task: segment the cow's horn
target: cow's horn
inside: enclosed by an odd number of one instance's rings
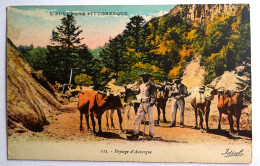
[[[241,92],[245,91],[248,87],[248,84],[246,84],[246,87],[242,90],[239,91]]]
[[[99,93],[104,94],[104,92],[99,90],[98,91]]]
[[[118,91],[113,95],[115,96],[119,96],[120,92]]]
[[[209,84],[205,85],[209,88],[215,89],[215,87],[213,85]]]
[[[107,96],[111,95],[110,94],[110,90],[108,88],[107,92]]]

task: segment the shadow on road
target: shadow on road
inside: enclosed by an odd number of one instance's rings
[[[239,134],[238,135],[250,138],[252,138],[252,131],[248,130],[240,130]]]
[[[181,141],[171,140],[167,139],[167,140],[163,138],[159,137],[153,137],[153,140],[152,141],[169,142],[172,143],[183,143],[181,144],[185,143],[189,143],[185,141]],[[145,134],[141,131],[139,131],[139,138],[136,140],[128,140],[131,141],[150,141],[152,140],[149,140],[147,137],[150,135]],[[129,135],[134,133],[134,131],[132,130],[126,130],[125,134],[129,134]]]
[[[118,134],[110,132],[103,132],[101,133],[97,133],[96,136],[105,138],[114,139],[126,139],[122,137]]]
[[[249,137],[247,138],[252,138],[252,131],[246,130],[242,130],[238,133],[240,134],[233,134],[231,135],[229,131],[225,130],[211,129],[210,128],[209,133],[218,135],[228,137],[226,138],[233,139],[244,139],[239,136]]]
[[[154,122],[155,126],[160,126],[160,124],[164,124],[164,125],[169,124],[172,122],[170,121],[165,122],[162,120],[160,120],[158,124],[158,120],[155,120]],[[149,121],[141,121],[141,124],[149,125]]]
[[[219,136],[224,136],[230,139],[234,139],[234,138],[231,134],[230,136],[230,132],[225,130],[211,129],[209,131],[210,134],[221,135]]]

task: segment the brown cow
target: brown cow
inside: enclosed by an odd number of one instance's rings
[[[134,108],[135,114],[137,114],[137,109],[139,108],[141,100],[140,98],[141,98],[139,91],[139,87],[140,85],[136,82],[133,84],[129,84],[126,86],[125,87],[125,95],[124,102],[125,102],[127,106],[128,104],[127,117],[129,121],[130,117],[130,111],[132,105]]]
[[[161,111],[159,110],[162,110],[163,116],[163,122],[166,123],[167,123],[166,116],[165,117],[166,111],[165,113],[166,105],[166,104],[168,100],[170,93],[171,89],[172,91],[172,86],[169,84],[165,84],[167,85],[164,85],[158,88],[157,97],[156,106],[157,104],[158,118],[158,126],[159,124]]]
[[[217,92],[212,86],[206,86],[205,89],[203,88],[198,89],[198,88],[193,91],[190,97],[191,98],[190,103],[194,109],[195,111],[195,124],[194,128],[198,128],[197,119],[197,114],[199,114],[200,120],[200,129],[203,130],[203,115],[205,115],[206,128],[206,132],[209,132],[208,121],[208,119],[210,111],[211,100],[213,100],[215,94],[216,96]]]
[[[230,126],[230,132],[232,135],[235,131],[234,132],[233,121],[233,117],[231,116],[235,116],[236,117],[237,131],[237,135],[239,132],[239,123],[241,114],[241,110],[244,108],[243,101],[243,89],[242,91],[234,92],[226,91],[224,94],[224,91],[220,92],[219,93],[218,98],[218,102],[217,106],[219,111],[219,119],[218,130],[221,130],[221,123],[222,113],[227,114]]]
[[[95,123],[94,116],[98,119],[99,129],[99,133],[103,132],[102,131],[101,126],[101,119],[102,115],[106,110],[111,109],[117,109],[118,113],[119,121],[120,125],[120,129],[122,132],[122,118],[120,110],[122,107],[121,101],[119,96],[115,96],[111,94],[106,95],[96,91],[84,90],[86,91],[81,91],[79,95],[79,101],[78,108],[80,112],[80,130],[82,130],[82,124],[83,114],[85,114],[86,121],[88,130],[90,130],[89,121],[89,115],[90,115],[92,123],[93,129],[93,133],[96,133],[95,128]]]

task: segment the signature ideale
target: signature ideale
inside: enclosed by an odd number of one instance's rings
[[[224,154],[223,152],[222,155],[225,157],[243,156],[243,153],[244,149],[243,149],[239,151],[235,151],[228,148],[227,148]]]

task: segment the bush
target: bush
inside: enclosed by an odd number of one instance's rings
[[[92,85],[93,83],[92,78],[93,77],[86,74],[81,73],[80,75],[76,75],[75,78],[75,83],[79,85],[88,86]]]
[[[142,62],[138,62],[140,63],[136,63],[133,67],[132,65],[132,70],[124,72],[119,72],[119,76],[117,80],[118,84],[120,85],[124,84],[133,83],[136,81],[139,81],[140,83],[140,74],[145,72],[148,73],[152,74],[153,76],[151,79],[155,82],[159,82],[168,81],[170,78],[166,73],[157,67],[148,63],[143,64]]]

